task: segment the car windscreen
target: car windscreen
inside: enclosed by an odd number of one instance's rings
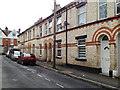
[[[32,54],[25,54],[26,57],[36,57]]]
[[[20,51],[14,51],[14,54],[20,56]]]

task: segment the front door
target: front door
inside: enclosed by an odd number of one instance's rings
[[[101,60],[102,58],[101,63],[102,69],[102,73],[106,75],[109,75],[110,63],[110,54],[109,41],[107,37],[108,36],[104,36],[102,40],[102,44],[101,51],[102,51],[101,56],[102,54]]]
[[[117,39],[118,45],[118,49],[117,47],[118,51],[118,74],[120,78],[120,32],[118,35],[118,41]]]

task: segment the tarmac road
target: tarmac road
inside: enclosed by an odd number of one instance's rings
[[[15,62],[11,60],[5,56],[0,55],[0,62],[2,62],[2,88],[99,88],[99,87],[93,84],[80,80],[78,80],[74,78],[61,74],[56,72],[45,69],[36,65],[37,66],[26,65],[22,65]]]

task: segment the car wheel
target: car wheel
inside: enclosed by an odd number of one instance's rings
[[[18,63],[19,63],[18,59],[17,62]]]

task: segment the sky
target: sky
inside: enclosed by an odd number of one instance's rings
[[[35,22],[41,17],[43,17],[43,19],[52,14],[52,10],[54,7],[54,0],[0,0],[0,28],[4,30],[6,26],[7,26],[9,30],[15,30],[13,29],[18,30],[20,27],[21,31],[23,31],[25,30],[34,24],[34,22]],[[75,0],[56,0],[57,4],[60,4],[61,6],[62,7]]]

